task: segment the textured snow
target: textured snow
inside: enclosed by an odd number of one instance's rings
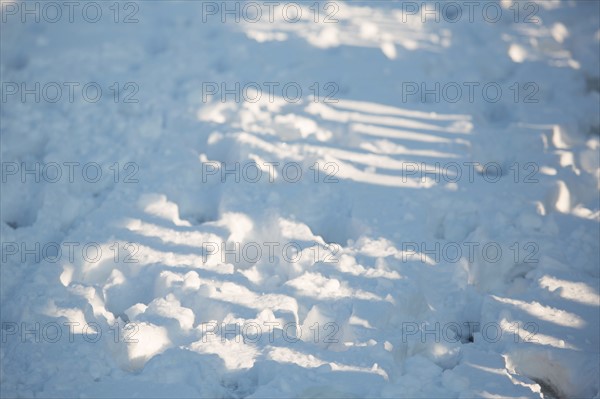
[[[2,397],[457,397],[599,397],[600,313],[600,9],[597,1],[536,1],[536,23],[513,22],[512,1],[497,2],[507,17],[490,24],[477,13],[474,22],[424,22],[395,2],[321,2],[321,19],[337,6],[336,23],[313,22],[309,3],[300,3],[305,17],[295,24],[285,20],[276,6],[275,20],[221,22],[220,14],[203,19],[203,2],[137,1],[137,24],[114,23],[108,2],[100,22],[22,23],[19,16],[7,15],[7,1],[3,0],[1,70],[3,82],[98,82],[104,90],[101,101],[39,102],[10,97],[0,110],[3,172],[1,200],[2,263],[0,300],[2,331],[0,380]],[[456,83],[464,89],[461,101],[453,102],[405,94],[409,83]],[[7,172],[7,165],[61,164],[63,176],[55,183]],[[253,85],[240,101],[206,93],[204,83],[257,84],[264,90],[259,100]],[[81,179],[81,166],[70,182],[64,162],[98,163],[104,172],[97,183]],[[114,102],[109,88],[114,82],[138,84],[137,103]],[[480,87],[489,82],[500,84],[504,93],[498,102],[484,101]],[[22,252],[52,242],[62,249],[57,259]],[[296,81],[304,91],[298,101],[285,100],[280,86]],[[226,175],[236,164],[251,177],[261,171],[260,181]],[[536,103],[525,103],[527,81],[537,84]],[[463,82],[480,82],[471,102]],[[263,82],[281,83],[270,100]],[[449,165],[442,176],[418,172],[435,170],[436,164]],[[328,82],[336,83],[335,103],[322,101],[331,93]],[[295,172],[290,163],[301,166],[302,178],[292,182]],[[97,243],[101,252],[81,250],[88,243]],[[519,82],[519,101],[509,87]],[[67,243],[77,243],[70,260]],[[309,87],[317,81],[320,99]],[[118,162],[118,180],[111,168]]]

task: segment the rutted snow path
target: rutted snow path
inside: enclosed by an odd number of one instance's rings
[[[2,23],[2,82],[99,82],[105,89],[115,82],[137,82],[139,103],[40,102],[12,100],[2,102],[2,153],[1,396],[81,397],[480,397],[599,396],[600,255],[599,70],[600,15],[597,2],[539,2],[537,24],[501,22],[420,23],[420,15],[403,15],[400,3],[338,3],[337,24],[302,22],[221,23],[218,17],[202,23],[202,2],[139,2],[138,24],[115,24],[109,19],[96,23],[22,24],[17,17]],[[419,95],[402,100],[408,83],[495,82],[505,90],[500,101],[422,101]],[[21,174],[7,174],[4,164],[99,163],[105,173],[100,181],[22,182]],[[297,82],[305,93],[297,103],[265,95],[255,102],[205,97],[206,83]],[[79,249],[55,262],[21,254],[20,250],[50,243],[101,243],[102,258],[89,261]],[[262,171],[262,180],[221,178],[220,163],[249,172]],[[316,81],[327,96],[326,82],[336,83],[335,102],[315,101],[309,88]],[[523,102],[525,82],[535,82],[537,103]],[[283,165],[300,165],[303,178],[291,183]],[[449,167],[424,179],[410,167],[434,169],[436,164]],[[516,103],[510,87],[516,81],[522,90]],[[64,327],[63,336],[53,342],[55,325]],[[64,323],[74,323],[72,343]],[[483,248],[502,249],[497,259]],[[500,166],[482,170],[474,163]],[[118,161],[119,179],[111,168]],[[505,12],[513,2],[501,2]]]

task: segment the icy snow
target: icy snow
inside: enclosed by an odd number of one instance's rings
[[[321,19],[336,9],[336,23],[314,22],[310,3],[299,3],[306,16],[296,23],[286,22],[277,6],[274,19],[222,23],[220,14],[203,21],[203,2],[138,1],[137,24],[114,23],[109,3],[102,3],[106,18],[94,24],[82,20],[38,23],[8,14],[7,5],[23,5],[2,0],[1,74],[3,82],[98,82],[105,92],[101,101],[45,102],[9,97],[0,110],[3,172],[1,199],[2,263],[0,301],[2,329],[0,382],[2,397],[463,397],[599,397],[600,353],[600,91],[600,13],[598,1],[534,1],[536,23],[513,22],[513,0],[498,1],[507,18],[491,24],[476,14],[475,22],[425,22],[393,2],[321,2]],[[406,83],[497,82],[504,91],[499,102],[484,101],[478,88],[475,99],[453,102],[405,95]],[[7,172],[6,166],[37,163],[98,163],[104,172],[97,183],[81,179],[81,166],[69,182],[66,166],[58,183]],[[279,88],[272,99],[251,87],[240,102],[202,91],[205,83],[298,83],[304,92],[297,102],[284,99]],[[112,83],[136,82],[138,103],[113,102]],[[405,172],[415,165],[434,171],[436,164],[458,164],[440,179]],[[250,174],[262,171],[260,182],[220,178],[237,163]],[[38,244],[58,243],[41,257],[21,252]],[[304,175],[293,183],[282,167],[295,161]],[[535,82],[537,103],[523,101],[532,91],[525,83]],[[98,243],[99,253],[81,251],[87,243]],[[335,83],[334,103],[324,101],[332,92],[327,82]],[[519,82],[519,101],[510,86]],[[319,94],[309,87],[318,82]]]

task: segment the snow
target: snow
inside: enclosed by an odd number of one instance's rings
[[[482,15],[482,2],[470,17],[467,2],[456,2],[462,14],[441,2],[397,2],[248,3],[143,1],[120,3],[92,2],[87,15],[78,4],[70,22],[68,5],[1,0],[1,233],[2,237],[0,382],[2,397],[456,397],[600,397],[600,53],[600,9],[597,1],[488,2],[489,17]],[[100,20],[92,22],[94,4],[103,11]],[[60,7],[63,17],[55,23],[52,7]],[[38,7],[39,22],[24,9]],[[490,23],[496,9],[503,17]]]

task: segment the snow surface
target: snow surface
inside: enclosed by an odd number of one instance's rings
[[[105,95],[98,103],[84,102],[78,90],[74,102],[2,100],[1,123],[2,146],[1,397],[599,397],[600,175],[599,3],[595,1],[547,1],[535,3],[537,23],[513,23],[511,1],[499,2],[507,17],[491,24],[476,13],[474,22],[421,22],[420,15],[402,11],[402,3],[337,3],[336,23],[286,22],[277,7],[274,20],[220,22],[220,14],[203,20],[203,2],[138,1],[137,24],[114,23],[108,3],[103,3],[105,19],[93,24],[76,17],[74,23],[23,22],[5,10],[9,2],[3,0],[1,71],[3,82],[99,82]],[[505,90],[500,101],[426,101],[415,95],[403,101],[403,83],[496,82]],[[304,93],[298,102],[286,101],[279,90],[254,102],[205,95],[203,83],[298,82]],[[456,182],[407,176],[407,162],[427,165],[475,162],[502,166],[502,170],[474,168],[472,182],[465,166]],[[55,161],[64,167],[57,183],[6,172],[5,165],[45,165]],[[264,171],[258,183],[206,174],[215,161]],[[104,172],[99,182],[86,182],[76,168],[74,182],[67,179],[65,162],[98,163]],[[137,103],[114,102],[108,87],[115,82],[138,84]],[[36,245],[61,244],[60,259],[21,254]],[[322,97],[330,92],[327,82],[337,84],[336,103],[312,98],[311,84],[319,83]],[[224,242],[250,250],[238,259],[206,244]],[[298,183],[285,180],[282,165],[298,163],[304,174]],[[280,243],[273,257],[254,258],[254,244]],[[496,262],[480,250],[487,243],[498,243],[504,254]],[[102,246],[102,258],[90,260],[80,249],[91,242]],[[536,83],[538,103],[524,103],[527,81]],[[432,251],[436,244],[448,249],[462,248],[460,259]],[[298,245],[301,254],[281,252],[286,243]],[[522,91],[516,103],[509,87],[517,81]],[[70,260],[65,243],[78,243]],[[320,164],[319,182],[313,180],[315,161]],[[424,254],[416,253],[413,244],[425,243]],[[470,257],[465,242],[479,245]],[[110,166],[117,163],[120,174],[116,179]],[[301,3],[307,16],[312,3]]]

